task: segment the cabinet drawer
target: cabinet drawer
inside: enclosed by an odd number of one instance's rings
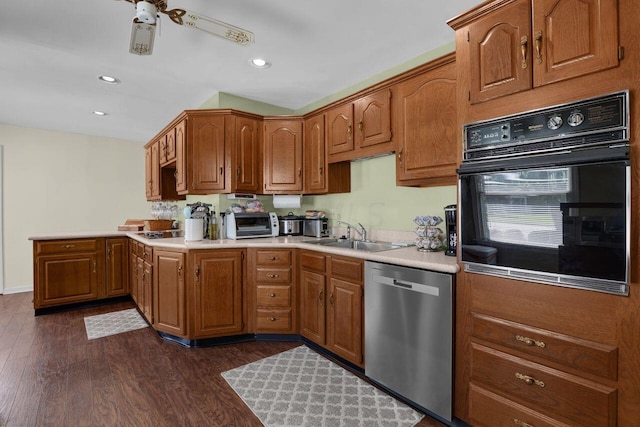
[[[291,268],[256,268],[256,281],[260,283],[291,283],[292,278],[291,275]]]
[[[291,330],[291,310],[269,310],[257,309],[257,330],[262,332],[269,331],[276,331],[287,332]]]
[[[359,259],[331,256],[330,266],[331,276],[336,278],[340,278],[351,282],[362,283],[363,281],[363,261]]]
[[[498,390],[502,394],[552,416],[582,427],[616,426],[617,398],[617,390],[594,382],[590,381],[477,344],[472,342],[471,381],[484,386],[489,389]]]
[[[292,255],[290,250],[258,250],[256,254],[257,254],[257,265],[280,266],[291,266],[291,257]]]
[[[302,268],[309,270],[325,273],[326,269],[326,256],[315,252],[302,251],[300,256],[300,260]]]
[[[94,251],[98,251],[98,239],[74,239],[72,240],[60,240],[36,241],[36,250],[38,254],[55,253],[62,253],[79,252]]]
[[[537,427],[569,427],[569,425],[551,418],[488,391],[473,384],[470,384],[469,405],[469,416],[472,425],[478,427],[511,426],[518,427],[534,426]]]
[[[617,379],[617,348],[537,328],[526,326],[521,324],[476,313],[472,313],[472,332],[473,336],[559,363],[578,370],[595,374],[613,380]]]
[[[291,307],[291,286],[257,286],[257,305],[261,307]]]

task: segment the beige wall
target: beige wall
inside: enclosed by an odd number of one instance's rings
[[[27,237],[35,234],[74,231],[113,231],[128,218],[149,217],[149,205],[146,201],[144,190],[144,144],[138,142],[0,125],[0,144],[3,148],[3,208],[4,252],[4,279],[5,293],[31,290],[33,286],[32,243]]]

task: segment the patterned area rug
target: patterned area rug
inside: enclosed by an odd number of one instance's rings
[[[261,421],[268,427],[302,426],[306,427],[363,426],[407,427],[413,426],[422,419],[423,415],[381,391],[305,346],[301,346],[293,349],[223,373],[225,379]]]
[[[90,340],[129,331],[145,328],[149,326],[136,309],[128,309],[84,318],[87,335],[87,338]]]

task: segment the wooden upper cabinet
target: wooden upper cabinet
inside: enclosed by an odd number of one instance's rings
[[[233,146],[233,154],[231,155],[233,162],[231,166],[231,192],[259,193],[261,188],[262,163],[261,154],[261,143],[262,139],[261,124],[260,120],[243,117],[228,116],[227,120],[232,124],[230,131],[234,133],[235,139],[234,144],[228,144]]]
[[[175,161],[176,159],[176,128],[171,128],[160,140],[159,144],[159,148],[160,166],[164,166]]]
[[[394,151],[395,147],[392,140],[391,125],[391,89],[385,88],[361,97],[349,103],[336,106],[326,112],[326,138],[328,163],[353,160]]]
[[[457,138],[456,101],[456,69],[455,58],[452,54],[439,61],[434,61],[433,68],[399,84],[396,88],[397,103],[394,113],[394,125],[397,146],[396,157],[396,183],[400,186],[454,185],[456,181],[457,150],[456,143]]]
[[[187,181],[186,172],[187,168],[186,147],[186,119],[182,119],[175,127],[175,149],[176,153],[175,178],[176,191],[179,193],[183,193],[187,191]]]
[[[269,194],[288,193],[303,193],[303,145],[302,136],[303,120],[293,120],[273,120],[265,122],[264,145],[264,192]]]
[[[392,93],[390,89],[385,89],[363,97],[354,102],[355,140],[356,147],[362,148],[385,144],[390,145],[391,139],[391,95]]]
[[[327,151],[329,156],[342,153],[353,151],[355,147],[353,135],[353,104],[345,104],[333,108],[326,113],[327,133]]]
[[[454,28],[465,32],[469,43],[471,76],[469,97],[470,103],[477,103],[509,94],[595,72],[618,65],[618,16],[616,0],[523,0],[511,1],[499,0],[484,6],[488,11],[475,20],[462,16],[449,22]]]
[[[145,171],[146,193],[147,200],[161,200],[161,194],[160,172],[159,145],[160,141],[156,140],[150,145],[145,148]]]
[[[314,193],[318,194],[327,192],[327,168],[325,138],[325,114],[320,114],[305,120],[304,139],[304,181],[305,193]]]
[[[221,115],[203,114],[194,114],[188,116],[186,137],[187,154],[186,152],[187,166],[186,170],[188,194],[208,194],[225,191],[225,128],[224,123],[225,117]]]

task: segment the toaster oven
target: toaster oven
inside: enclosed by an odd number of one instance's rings
[[[232,213],[226,215],[226,235],[228,239],[258,238],[261,237],[277,237],[279,233],[279,224],[277,215],[273,212],[264,213]]]

